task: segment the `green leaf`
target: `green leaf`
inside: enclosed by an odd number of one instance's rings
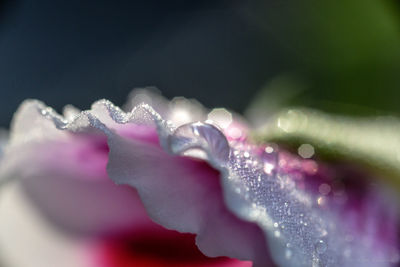
[[[265,125],[255,132],[253,137],[257,141],[279,142],[295,148],[304,143],[311,144],[315,149],[317,155],[334,160],[344,160],[351,161],[362,164],[367,168],[374,172],[387,181],[391,183],[400,189],[400,119],[393,117],[368,117],[368,118],[331,115],[317,110],[301,108],[292,108],[279,113]]]

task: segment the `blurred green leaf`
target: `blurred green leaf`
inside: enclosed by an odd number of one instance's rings
[[[363,164],[386,180],[400,189],[400,119],[393,117],[380,117],[358,118],[345,116],[333,115],[310,109],[301,108],[285,110],[275,116],[263,127],[254,133],[255,140],[265,142],[277,142],[289,145],[295,147],[305,143],[313,145],[318,156],[327,157],[332,160],[348,160]]]
[[[395,0],[330,0],[322,1],[312,0],[296,1],[292,0],[284,1],[261,1],[254,1],[253,6],[247,9],[247,18],[252,21],[268,34],[273,34],[287,51],[286,59],[289,71],[307,82],[304,90],[291,99],[291,104],[315,108],[330,112],[354,115],[374,115],[378,112],[400,114],[400,106],[397,101],[400,97],[400,6]]]

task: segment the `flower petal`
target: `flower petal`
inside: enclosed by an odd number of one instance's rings
[[[107,101],[99,101],[94,105],[92,110],[80,113],[73,121],[66,121],[45,110],[40,109],[58,128],[73,131],[101,131],[107,136],[110,149],[108,171],[111,179],[120,184],[128,184],[136,188],[152,219],[168,228],[197,234],[197,244],[206,255],[215,256],[224,255],[241,259],[253,260],[255,266],[264,266],[270,263],[267,250],[277,264],[285,266],[337,265],[348,266],[390,266],[398,262],[398,214],[390,211],[379,198],[367,197],[373,204],[366,203],[367,207],[374,207],[369,213],[357,208],[347,213],[342,213],[340,207],[327,210],[319,205],[316,194],[303,188],[296,180],[298,173],[287,170],[279,157],[272,160],[260,148],[242,140],[228,142],[223,134],[211,124],[194,123],[175,128],[147,105],[136,106],[131,113],[124,113]],[[389,216],[387,231],[384,236],[396,236],[387,242],[381,242],[382,232],[377,233],[377,221],[375,217],[380,209]],[[136,129],[145,129],[150,136],[157,130],[160,142],[154,142],[145,138],[129,138],[127,133]],[[313,164],[294,160],[295,165],[304,165],[310,173],[314,172]],[[359,228],[358,218],[366,220],[365,227]],[[354,235],[351,239],[344,237]]]
[[[225,147],[227,143],[223,136],[217,134],[218,130],[210,125],[197,123],[182,126],[176,130],[166,127],[164,122],[147,106],[143,106],[153,118],[158,126],[161,142],[167,151],[178,153],[199,149],[204,152],[210,164],[220,171],[223,186],[222,190],[227,207],[238,217],[256,224],[263,229],[273,257],[276,263],[287,266],[309,266],[315,264],[352,266],[370,264],[374,266],[389,266],[398,260],[397,239],[378,248],[372,244],[380,237],[363,231],[359,233],[363,239],[348,240],[339,237],[349,236],[354,229],[349,222],[342,222],[340,213],[336,210],[328,211],[320,207],[313,194],[296,188],[293,174],[282,172],[275,174],[265,170],[265,161],[256,149],[245,143],[233,143],[228,146],[230,153],[228,159]],[[200,212],[203,206],[191,204],[201,201],[195,197],[203,194],[199,189],[200,182],[181,187],[188,181],[199,175],[200,171],[182,158],[169,157],[156,150],[134,142],[130,145],[118,136],[109,133],[110,156],[109,169],[110,177],[119,183],[127,183],[137,188],[151,216],[164,225],[182,231],[197,232],[200,236],[204,232],[193,227],[196,221],[200,221],[205,216],[197,217],[193,211],[196,207]],[[205,184],[209,174],[200,179],[208,188],[212,188],[211,184]],[[362,218],[373,222],[373,212]],[[202,204],[209,208],[213,205],[203,198]],[[255,264],[263,263],[253,254]],[[200,245],[200,248],[207,253],[207,248]],[[213,195],[208,191],[207,198]],[[392,221],[396,228],[397,221]],[[170,215],[177,220],[169,219]],[[391,233],[397,235],[397,230]],[[208,132],[201,132],[206,128]],[[230,221],[223,221],[225,225]],[[209,229],[214,228],[208,224]],[[176,220],[183,224],[177,224]]]
[[[36,207],[55,223],[51,224],[44,220],[32,221],[35,230],[40,228],[41,238],[33,237],[33,241],[44,247],[50,242],[59,243],[50,250],[55,254],[63,253],[63,247],[71,245],[76,247],[76,251],[65,248],[66,258],[64,262],[78,266],[136,266],[142,264],[149,266],[236,266],[244,267],[251,266],[251,262],[242,262],[236,259],[222,258],[208,258],[200,253],[195,246],[193,236],[180,234],[163,228],[151,221],[139,199],[135,190],[127,186],[118,186],[109,179],[105,169],[109,151],[105,136],[89,126],[89,119],[95,115],[112,125],[117,125],[102,113],[104,106],[94,104],[89,117],[84,111],[81,115],[73,109],[66,118],[59,117],[52,111],[36,100],[23,103],[13,122],[13,139],[7,150],[5,159],[0,166],[1,175],[10,179],[16,177],[20,178],[19,195],[28,196],[35,205],[27,214],[28,218],[40,216],[34,212]],[[23,266],[30,266],[30,261],[36,266],[52,266],[56,263],[51,257],[46,260],[32,256],[39,249],[19,235],[13,227],[9,227],[21,212],[26,212],[20,205],[9,207],[12,203],[17,203],[14,198],[8,201],[8,206],[2,206],[0,213],[7,215],[11,209],[15,210],[0,227],[0,246],[9,252],[3,257],[8,261]],[[133,125],[117,129],[118,133],[127,138],[147,145],[160,147],[156,131],[146,126]],[[151,247],[168,248],[169,254],[178,253],[175,259],[161,251],[146,249],[146,245],[151,243]],[[77,132],[57,130],[70,122],[78,123],[73,128]],[[14,254],[23,249],[31,256],[20,259]],[[24,235],[32,236],[31,227],[24,226]],[[27,131],[40,133],[29,138],[29,134],[22,134]],[[12,233],[17,242],[10,242],[9,232]],[[177,247],[165,246],[166,242],[173,242]],[[179,248],[189,254],[184,257]],[[57,122],[48,124],[48,118]],[[84,255],[79,257],[81,248]],[[70,235],[71,231],[79,236]],[[121,233],[125,238],[118,238]],[[21,187],[27,195],[22,194]],[[49,227],[52,231],[44,231]],[[129,245],[130,249],[124,249]]]
[[[118,184],[128,184],[138,189],[139,194],[151,218],[165,227],[183,232],[195,233],[198,235],[196,241],[199,247],[206,255],[215,257],[222,255],[240,259],[252,260],[264,263],[268,262],[265,243],[262,237],[262,233],[256,225],[242,221],[228,211],[223,201],[221,187],[219,183],[219,173],[201,161],[176,156],[168,154],[158,147],[129,140],[116,136],[110,136],[109,143],[111,148],[108,170],[110,175]]]
[[[42,213],[52,220],[64,230],[68,230],[81,234],[105,233],[130,228],[144,218],[145,212],[140,204],[133,189],[116,185],[110,181],[106,172],[106,166],[108,159],[108,148],[105,136],[98,133],[74,133],[58,130],[54,124],[42,115],[41,110],[47,109],[41,103],[34,101],[28,101],[23,104],[16,115],[13,124],[10,143],[5,150],[5,156],[1,162],[0,178],[10,180],[16,178],[20,179],[23,188],[29,197],[35,202]],[[127,208],[132,209],[130,213],[125,212]]]

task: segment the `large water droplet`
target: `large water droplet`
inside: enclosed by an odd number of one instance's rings
[[[206,151],[208,151],[213,158],[212,159],[223,165],[228,161],[230,152],[230,147],[223,133],[218,130],[215,126],[209,124],[201,123],[191,123],[180,126],[176,129],[173,135],[169,136],[168,142],[173,153],[179,154],[183,153],[188,150],[199,149]]]

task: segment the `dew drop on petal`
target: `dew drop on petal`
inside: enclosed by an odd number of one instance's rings
[[[171,120],[175,123],[174,124],[179,126],[189,122],[191,121],[191,116],[188,111],[182,108],[177,108],[172,112],[171,116]]]
[[[228,137],[230,137],[232,139],[239,139],[241,138],[243,134],[242,130],[236,127],[231,127],[233,128],[229,128],[226,133]]]
[[[323,183],[319,186],[318,190],[319,188],[319,192],[323,195],[328,195],[331,190],[331,189],[330,185],[326,184],[327,183]]]
[[[270,163],[266,162],[265,164],[264,162],[264,169],[265,173],[270,174],[271,174],[274,168],[274,165]]]
[[[322,196],[320,196],[319,198],[318,196],[317,203],[319,206],[324,206],[326,203],[326,198]]]
[[[316,250],[316,251],[318,254],[322,254],[327,250],[327,246],[325,242],[322,240],[318,240],[315,246]]]
[[[280,231],[276,230],[274,233],[274,236],[278,238],[282,235],[281,234]]]
[[[268,146],[265,148],[265,152],[269,154],[274,152],[274,148],[272,146]]]

